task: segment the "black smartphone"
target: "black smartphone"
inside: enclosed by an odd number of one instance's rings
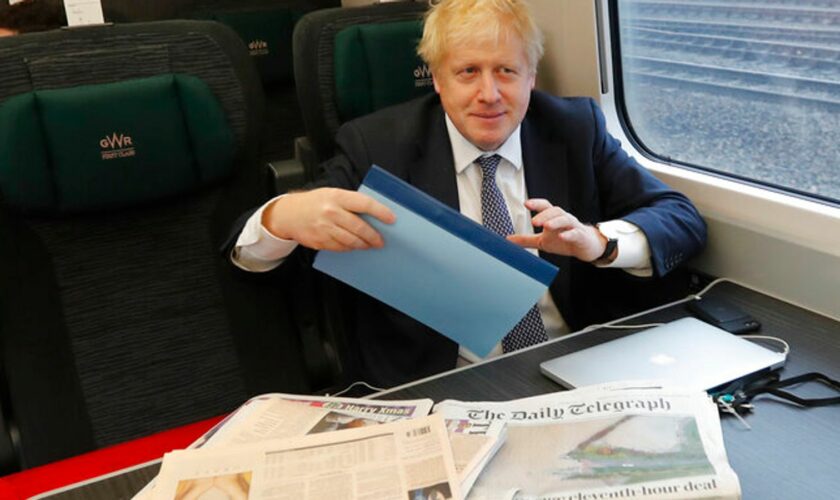
[[[760,323],[754,318],[736,306],[725,301],[714,297],[703,297],[703,298],[691,300],[688,304],[688,309],[698,318],[722,329],[732,333],[741,334],[755,331],[760,329]]]

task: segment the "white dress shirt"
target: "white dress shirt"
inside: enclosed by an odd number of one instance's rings
[[[460,212],[465,216],[481,224],[481,192],[482,172],[474,160],[483,155],[498,154],[502,159],[496,171],[496,182],[504,198],[510,213],[515,234],[534,234],[530,213],[524,204],[528,197],[524,174],[519,126],[497,151],[482,151],[467,140],[446,115],[446,124],[452,150],[456,175]],[[234,264],[247,271],[264,272],[274,269],[298,246],[295,241],[278,238],[270,233],[261,223],[262,213],[271,200],[252,215],[246,223],[237,241],[231,257]],[[650,276],[652,272],[648,243],[644,233],[636,226],[622,220],[614,220],[599,224],[599,229],[606,237],[618,239],[619,254],[615,260],[603,267],[620,267],[637,276]],[[546,292],[538,304],[549,339],[568,333],[568,328],[550,294]],[[478,362],[480,358],[462,347],[460,351],[461,358],[469,362]],[[487,357],[492,357],[503,353],[499,343]],[[529,249],[532,253],[537,254],[537,250]]]

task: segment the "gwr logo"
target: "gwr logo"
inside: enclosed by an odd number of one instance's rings
[[[114,132],[111,136],[107,136],[100,140],[99,144],[102,150],[101,154],[102,160],[109,160],[119,158],[131,157],[136,155],[136,151],[133,144],[131,136]]]
[[[269,52],[268,47],[268,43],[263,40],[258,39],[252,41],[248,43],[249,54],[252,56],[263,55],[267,55]]]
[[[432,74],[427,64],[424,64],[415,68],[413,73],[415,80],[415,87],[420,87],[431,86],[433,83]]]

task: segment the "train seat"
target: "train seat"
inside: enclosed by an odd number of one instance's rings
[[[265,170],[256,157],[262,106],[261,89],[254,67],[236,34],[219,23],[207,21],[167,21],[60,30],[0,39],[0,182],[0,343],[0,400],[2,424],[0,447],[4,472],[32,467],[222,414],[255,394],[273,391],[309,393],[322,382],[310,378],[287,292],[254,275],[238,272],[217,253],[236,215],[265,199]]]
[[[339,0],[212,0],[181,1],[171,2],[178,6],[172,16],[180,18],[207,19],[218,21],[232,28],[241,37],[260,75],[266,97],[265,120],[261,144],[263,158],[268,162],[293,156],[293,139],[302,134],[304,129],[294,85],[292,41],[293,29],[298,20],[306,13],[316,9],[341,6]]]
[[[182,19],[214,20],[231,27],[248,47],[250,53],[265,84],[280,81],[291,81],[293,76],[292,57],[292,36],[294,25],[301,16],[316,9],[340,7],[340,0],[149,0],[142,2],[130,0],[102,0],[107,20],[122,22],[137,22]]]
[[[296,140],[295,159],[271,163],[276,192],[284,192],[316,178],[318,161],[325,160],[334,154],[334,135],[342,122],[433,90],[430,75],[414,50],[421,35],[421,19],[427,7],[424,3],[404,2],[339,9],[324,9],[307,14],[296,25],[294,37],[294,54],[296,86],[307,135]],[[319,379],[333,380],[335,389],[353,381],[354,352],[359,346],[344,330],[347,311],[343,310],[339,290],[332,279],[308,271],[311,266],[299,253],[294,253],[283,266],[283,272],[294,273],[297,292],[293,298],[303,339],[316,344],[306,352],[312,353],[308,366],[318,367]]]
[[[430,73],[414,50],[422,32],[422,17],[427,7],[424,3],[404,2],[339,9],[325,9],[306,14],[295,27],[293,46],[297,91],[307,135],[297,140],[295,145],[297,162],[284,165],[287,171],[276,171],[279,179],[290,178],[295,180],[280,184],[286,186],[316,178],[318,162],[328,160],[334,153],[334,137],[339,126],[345,121],[433,90]]]
[[[267,161],[292,157],[294,138],[303,135],[304,129],[293,81],[292,44],[292,34],[294,25],[301,15],[313,10],[340,6],[340,0],[148,0],[140,2],[133,0],[102,0],[106,21],[126,23],[180,19],[192,19],[215,20],[231,27],[240,37],[257,69],[263,84],[265,97],[263,131],[260,142],[261,157]]]
[[[265,86],[293,84],[293,69],[292,36],[295,24],[304,14],[317,8],[336,7],[340,6],[340,1],[324,2],[303,2],[299,0],[278,1],[274,0],[206,0],[197,4],[185,4],[177,15],[184,18],[207,19],[218,21],[234,29],[244,42]]]

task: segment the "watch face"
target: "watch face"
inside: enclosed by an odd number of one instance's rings
[[[596,261],[604,260],[609,259],[616,249],[618,244],[618,240],[614,238],[609,238],[607,241],[604,252]]]

